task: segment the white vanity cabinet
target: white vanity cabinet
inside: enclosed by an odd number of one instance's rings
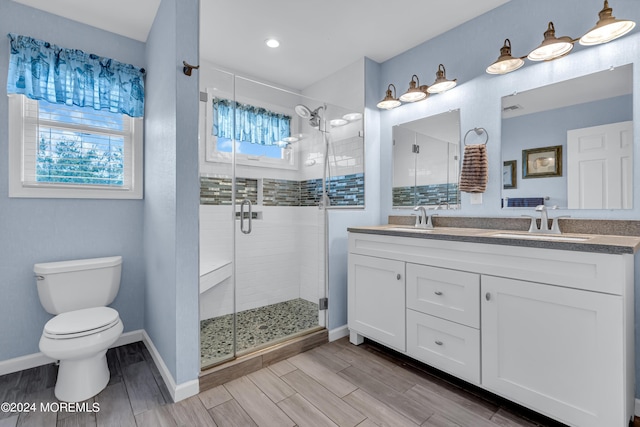
[[[480,275],[471,273],[410,263],[406,263],[406,294],[407,354],[419,360],[478,385],[480,381],[480,306],[479,302],[480,286]]]
[[[352,330],[357,331],[369,338],[396,350],[405,352],[405,263],[400,261],[379,258],[354,254],[350,255],[348,271],[348,323],[353,326]],[[362,342],[361,338],[352,337],[358,344]]]
[[[633,296],[634,254],[611,254],[539,248],[349,232],[349,325],[352,343],[359,344],[364,336],[400,351],[419,360],[571,426],[590,427],[626,427],[633,414],[635,393]]]

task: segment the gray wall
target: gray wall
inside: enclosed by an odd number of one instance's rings
[[[198,219],[199,197],[198,162],[198,81],[197,72],[190,78],[182,73],[182,61],[198,63],[198,0],[162,0],[147,41],[147,53],[148,72],[146,82],[145,157],[144,249],[147,278],[144,298],[138,303],[145,306],[145,328],[175,380],[177,384],[196,379],[199,371],[198,270]]]
[[[144,44],[15,3],[9,0],[0,0],[0,86],[3,90],[0,99],[0,195],[0,302],[0,361],[38,352],[38,344],[44,324],[52,316],[44,311],[38,299],[32,267],[33,263],[115,255],[122,255],[124,264],[120,291],[112,306],[119,311],[126,331],[142,329],[144,320],[144,289],[145,273],[142,246],[143,200],[26,199],[8,198],[8,139],[6,82],[9,56],[9,39],[5,36],[9,32],[30,36],[66,47],[79,49],[145,68]]]

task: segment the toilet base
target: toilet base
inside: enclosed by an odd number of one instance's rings
[[[80,402],[88,399],[98,394],[105,388],[109,381],[110,377],[105,350],[89,358],[70,360],[60,360],[58,375],[55,387],[55,395],[58,400],[68,402]]]

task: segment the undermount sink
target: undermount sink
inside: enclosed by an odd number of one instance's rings
[[[538,240],[570,242],[582,242],[590,240],[590,237],[579,237],[559,235],[547,234],[531,234],[509,233],[497,233],[490,236],[493,237],[499,237],[515,239],[534,240]]]
[[[435,231],[433,230],[435,229],[430,229],[418,228],[410,226],[406,226],[404,227],[395,227],[385,228],[386,231],[405,231],[414,232],[427,233]]]

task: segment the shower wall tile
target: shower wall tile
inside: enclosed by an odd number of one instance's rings
[[[437,205],[443,203],[455,204],[459,203],[458,183],[450,183],[448,184],[440,184],[420,186],[415,187],[415,195],[417,200],[414,199],[414,186],[402,187],[393,187],[393,206]]]
[[[201,176],[200,181],[201,188],[200,193],[200,204],[217,205],[231,205],[232,201],[232,181],[230,178],[208,177]],[[238,178],[236,181],[236,198],[238,203],[247,197],[252,203],[256,204],[258,200],[258,180],[252,179]]]
[[[329,182],[329,197],[331,201],[331,206],[364,206],[364,173],[358,173],[344,176],[332,177]]]
[[[322,179],[312,179],[300,182],[300,206],[318,206],[321,199],[322,191]]]
[[[263,206],[300,206],[301,184],[299,181],[268,179],[263,179]]]
[[[237,182],[237,190],[236,199],[241,200],[248,197],[254,204],[261,203],[265,206],[318,206],[321,199],[322,189],[322,179],[315,179],[300,181],[269,179],[262,179],[262,200],[258,202],[258,180],[239,178]],[[364,173],[357,173],[341,176],[335,176],[328,179],[329,195],[331,206],[364,206]],[[201,177],[201,205],[230,205],[232,189],[231,178],[221,178]]]

